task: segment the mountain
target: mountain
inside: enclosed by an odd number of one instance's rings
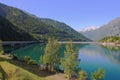
[[[88,38],[92,40],[99,40],[107,36],[114,36],[118,35],[116,36],[120,35],[120,17],[117,18],[109,22],[108,24],[104,25],[97,29],[92,31],[83,32],[82,34]]]
[[[79,39],[81,39],[79,38],[85,39],[85,37],[78,32],[76,31],[72,28],[66,24],[65,23],[54,20],[46,18],[41,18],[40,20],[45,23],[52,26],[58,30],[64,31],[69,34],[72,36],[70,37],[75,37]],[[88,38],[86,38],[86,39],[87,39]]]
[[[1,16],[0,17],[0,40],[7,41],[20,41],[18,40],[25,41],[30,41],[28,40],[32,41],[30,40],[35,40],[32,36],[22,30],[21,30],[16,27],[6,19]]]
[[[83,31],[83,33],[86,32],[95,30],[99,27],[97,26],[89,26],[91,27],[87,27],[79,31],[82,33]]]
[[[50,21],[45,22],[47,21],[43,21],[46,19],[39,18],[35,16],[25,12],[25,11],[20,10],[16,8],[8,6],[5,5],[0,3],[0,15],[9,20],[13,25],[22,30],[28,33],[34,37],[35,38],[40,40],[42,39],[47,40],[48,37],[52,37],[56,38],[60,40],[71,40],[69,39],[83,41],[89,40],[81,34],[74,30],[69,26],[68,26],[65,24],[57,21],[57,23],[57,25],[54,24],[55,21],[56,23],[56,21],[52,20],[54,22],[47,23]]]

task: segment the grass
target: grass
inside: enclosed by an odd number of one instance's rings
[[[36,74],[38,76],[42,77],[46,77],[52,75],[53,75],[55,74],[47,71],[41,71],[38,65],[34,65],[28,64],[22,61],[16,60],[9,60],[9,63],[13,64],[22,68],[29,71],[30,72]]]
[[[13,74],[18,70],[20,70],[20,73],[22,73],[21,76],[23,77],[27,77],[31,79],[17,79],[19,76],[20,75],[16,76],[18,75],[12,75],[14,76],[14,79],[7,79],[10,80],[66,80],[63,76],[63,74],[59,73],[53,73],[46,71],[41,71],[38,65],[29,65],[22,61],[18,60],[7,59],[2,57],[0,57],[0,65],[4,72],[5,73],[8,75],[12,72],[12,74]]]
[[[9,63],[10,62],[4,61],[0,61],[0,64],[2,68],[8,76],[12,71],[14,74],[14,71],[15,73],[18,68],[21,72],[21,76],[23,77],[23,76],[28,77],[33,80],[47,80],[45,78],[41,78],[38,76],[26,70],[14,65]],[[18,78],[18,76],[14,76],[13,74],[13,77],[14,79],[11,78],[11,80],[17,80]],[[25,75],[26,75],[27,76],[25,76]]]
[[[5,79],[7,76],[5,72],[1,66],[0,67],[0,79],[5,80]]]

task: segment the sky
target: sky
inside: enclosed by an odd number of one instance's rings
[[[41,18],[49,18],[63,22],[67,24],[73,28],[78,31],[87,27],[95,26],[98,27],[108,23],[110,21],[118,17],[120,17],[120,0],[0,0],[0,2],[5,4],[11,6],[15,7],[28,12],[37,16]]]

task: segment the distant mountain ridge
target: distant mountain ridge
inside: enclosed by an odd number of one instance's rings
[[[80,30],[79,32],[86,32],[95,30],[99,27],[97,26],[89,26],[91,27],[87,27],[85,28]]]
[[[59,40],[72,40],[85,41],[90,40],[88,39],[81,34],[76,31],[69,26],[65,24],[54,20],[48,19],[39,18],[35,16],[25,12],[16,8],[4,5],[5,4],[0,3],[0,15],[8,20],[16,27],[28,33],[34,37],[35,39],[42,40],[47,40],[47,38],[52,37],[54,37]],[[57,22],[57,24],[53,24],[55,23]]]
[[[91,31],[83,32],[82,34],[88,38],[92,40],[99,40],[107,36],[119,36],[120,34],[120,17],[117,18],[109,22],[108,24],[104,25],[97,29],[93,31]]]

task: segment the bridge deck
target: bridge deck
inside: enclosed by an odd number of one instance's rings
[[[32,43],[36,43],[38,41],[3,41],[2,43],[3,45],[16,44],[27,44],[30,43],[28,44]]]
[[[78,44],[101,44],[101,42],[73,42],[71,43]],[[71,42],[66,42],[68,41],[64,42],[58,42],[64,44],[70,43]]]
[[[16,44],[28,44],[37,43],[37,41],[3,41],[2,43],[3,45]],[[100,42],[72,42],[75,44],[103,44]],[[64,44],[71,43],[68,41],[62,41],[64,42],[60,41],[59,42],[59,43]]]

